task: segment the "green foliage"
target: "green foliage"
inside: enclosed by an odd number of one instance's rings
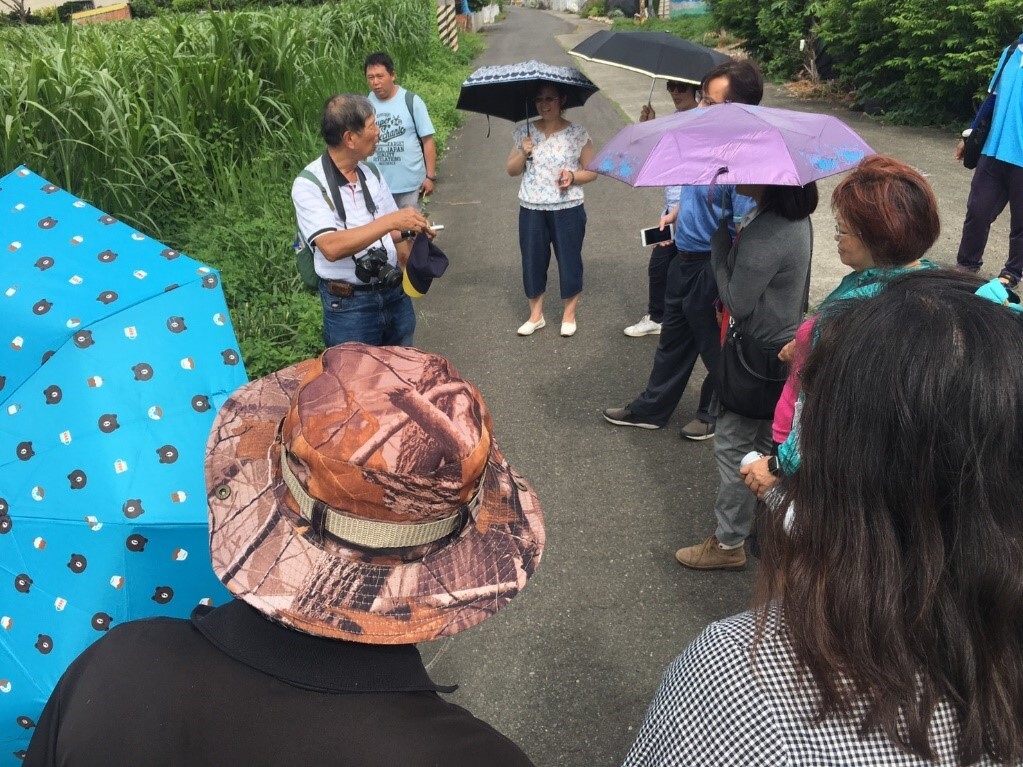
[[[860,100],[874,99],[884,104],[889,115],[900,120],[939,122],[969,117],[974,99],[982,93],[993,72],[1000,50],[1018,35],[1023,21],[1023,7],[1008,0],[960,0],[956,2],[922,0],[826,0],[821,13],[821,32],[839,57],[839,72],[857,88]]]
[[[800,41],[813,37],[816,18],[820,12],[821,0],[712,0],[710,7],[715,22],[743,40],[744,46],[758,61],[767,74],[786,78],[795,75],[803,64],[803,57],[800,51]]]
[[[891,119],[915,122],[942,122],[967,119],[992,74],[999,51],[1019,34],[1023,21],[1023,6],[1016,0],[709,0],[714,22],[744,40],[744,45],[770,76],[791,77],[809,62],[799,50],[799,40],[806,39],[810,48],[818,37],[826,43],[828,52],[836,59],[836,72],[849,87],[856,90],[859,103],[872,102],[883,107]]]
[[[579,8],[578,13],[580,17],[587,18],[604,15],[605,11],[605,5],[604,0],[586,0]]]
[[[634,19],[620,19],[615,21],[612,28],[616,30],[639,30],[668,32],[689,40],[713,47],[717,36],[714,20],[708,13],[704,15],[687,15],[672,19],[649,18],[642,24],[638,24]]]
[[[90,10],[93,6],[92,0],[70,0],[56,7],[60,22],[67,22],[72,14],[85,10]]]
[[[426,100],[440,146],[460,119],[454,108],[458,90],[482,44],[478,35],[461,35],[459,53],[452,52],[437,40],[434,0],[350,0],[312,8],[282,7],[269,10],[190,15],[171,13],[127,24],[0,28],[0,116],[0,172],[23,164],[119,218],[131,222],[174,247],[221,270],[228,302],[250,376],[265,374],[320,350],[322,329],[318,299],[300,289],[291,246],[295,225],[289,187],[299,170],[322,151],[318,117],[325,99],[334,92],[367,92],[361,61],[373,50],[387,50],[394,58],[402,81]]]

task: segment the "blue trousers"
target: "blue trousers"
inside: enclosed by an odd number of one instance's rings
[[[329,293],[325,281],[321,279],[319,289],[323,311],[325,348],[351,341],[380,346],[412,346],[416,320],[411,300],[400,285],[390,289],[358,291],[349,297],[342,298]]]
[[[582,292],[583,286],[583,266],[581,253],[587,218],[582,204],[563,210],[536,210],[520,207],[519,234],[523,273],[523,285],[527,298],[534,299],[545,293],[552,246],[558,263],[561,299],[568,299]]]

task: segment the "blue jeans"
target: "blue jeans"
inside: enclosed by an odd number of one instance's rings
[[[324,345],[328,347],[351,341],[380,346],[412,346],[416,320],[411,300],[400,286],[393,288],[378,290],[356,291],[352,296],[343,298],[329,294],[325,280],[320,279],[319,290],[323,309],[324,329]]]
[[[536,298],[545,293],[552,245],[559,269],[561,299],[568,299],[582,292],[583,284],[583,267],[581,253],[587,219],[583,204],[562,210],[536,210],[520,207],[519,234],[523,271],[523,283],[526,296],[531,299]]]

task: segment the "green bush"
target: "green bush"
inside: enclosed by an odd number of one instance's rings
[[[664,31],[701,44],[714,47],[717,33],[714,20],[708,13],[703,15],[687,15],[668,20],[657,18],[647,19],[644,24],[638,24],[634,19],[619,19],[614,22],[612,29],[656,31]]]
[[[745,48],[759,61],[767,74],[785,78],[796,75],[807,60],[799,50],[799,41],[820,39],[826,44],[828,53],[836,59],[835,70],[848,87],[856,90],[858,102],[879,104],[893,120],[938,123],[967,119],[992,74],[999,50],[1017,36],[1023,22],[1023,6],[1015,0],[709,0],[714,22],[743,39]]]
[[[975,98],[983,91],[994,70],[999,51],[1019,34],[1023,12],[1018,2],[1007,0],[977,0],[968,4],[932,0],[826,0],[821,12],[821,34],[838,58],[838,71],[857,89],[859,100],[878,100],[893,118],[917,122],[942,122],[970,117]]]
[[[766,74],[784,78],[789,78],[796,74],[803,64],[803,56],[800,50],[800,41],[813,37],[817,17],[821,10],[821,0],[712,0],[710,7],[715,23],[743,40],[743,47],[759,62]]]

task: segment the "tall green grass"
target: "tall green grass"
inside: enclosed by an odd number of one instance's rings
[[[436,37],[433,4],[427,0],[358,0],[306,9],[290,8],[200,15],[171,15],[139,22],[85,26],[31,27],[3,30],[0,36],[0,111],[5,115],[0,144],[0,164],[9,169],[21,162],[108,209],[121,211],[131,220],[152,227],[169,211],[194,198],[213,197],[243,181],[240,170],[266,148],[287,152],[306,137],[326,96],[346,90],[365,91],[360,64],[367,53],[384,48],[399,62],[422,62]]]
[[[122,220],[130,221],[177,248],[219,269],[249,375],[264,375],[322,350],[319,301],[299,287],[291,246],[295,225],[289,187],[299,170],[322,151],[318,120],[324,100],[336,92],[367,92],[362,63],[367,53],[386,49],[394,58],[400,81],[421,95],[428,105],[440,147],[460,119],[454,107],[460,85],[482,45],[479,35],[462,36],[458,54],[443,46],[437,37],[434,0],[350,0],[308,9],[289,7],[196,16],[181,14],[107,25],[0,29],[0,176],[22,163]]]

